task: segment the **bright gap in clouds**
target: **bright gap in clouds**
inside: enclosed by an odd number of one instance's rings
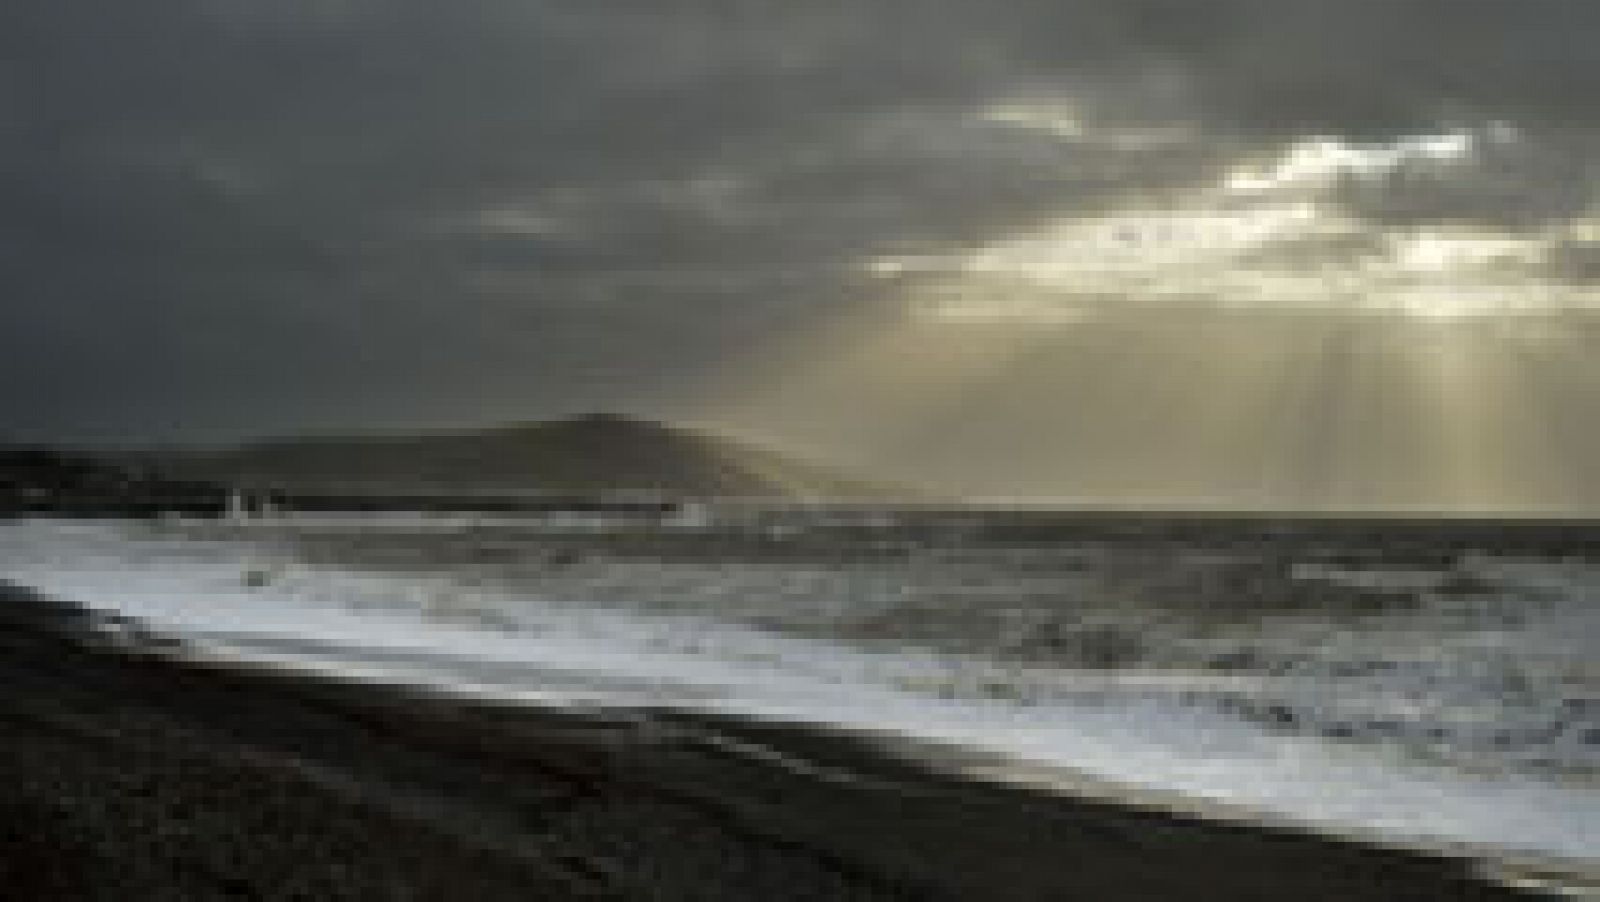
[[[1266,166],[1241,166],[1230,173],[1225,183],[1227,192],[1242,195],[1265,194],[1290,186],[1317,185],[1342,175],[1380,177],[1412,162],[1454,163],[1472,156],[1477,139],[1473,133],[1456,131],[1442,134],[1404,137],[1390,142],[1356,144],[1337,137],[1315,136],[1298,141]],[[1501,127],[1494,131],[1498,139],[1509,140],[1512,135]]]
[[[1413,174],[1442,182],[1465,177],[1483,151],[1520,140],[1514,127],[1496,122],[1483,128],[1404,136],[1385,142],[1356,142],[1329,136],[1306,136],[1266,158],[1233,166],[1218,179],[1171,200],[1096,214],[1065,216],[949,254],[916,257],[880,256],[866,263],[874,277],[902,281],[905,298],[917,315],[964,321],[1039,319],[1060,324],[1113,304],[1172,303],[1219,308],[1390,314],[1434,320],[1600,308],[1600,290],[1547,273],[1542,261],[1590,220],[1534,232],[1512,232],[1481,224],[1381,224],[1359,218],[1340,204],[1340,192],[1358,182],[1383,191],[1386,179]],[[1120,131],[1098,132],[1071,108],[1007,105],[988,111],[988,120],[1083,142],[1112,141]]]

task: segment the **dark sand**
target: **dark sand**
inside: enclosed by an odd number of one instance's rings
[[[652,712],[597,715],[467,702],[394,689],[202,665],[96,639],[76,608],[0,591],[0,897],[7,900],[278,899],[463,900],[601,898],[669,900],[910,899],[1039,900],[1470,900],[1534,898],[1476,880],[1469,862],[1374,849],[1285,830],[1229,825],[1105,802],[1075,800],[936,774],[845,736]]]

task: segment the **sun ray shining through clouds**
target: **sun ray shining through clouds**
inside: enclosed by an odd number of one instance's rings
[[[826,419],[831,399],[849,397],[850,415],[832,423],[881,455],[913,458],[943,478],[1004,496],[1039,492],[1074,501],[1392,509],[1559,508],[1594,503],[1571,483],[1579,473],[1561,451],[1588,410],[1596,367],[1586,359],[1546,360],[1548,342],[1527,337],[1573,330],[1600,310],[1600,286],[1549,265],[1565,248],[1588,240],[1597,220],[1587,211],[1536,226],[1445,217],[1380,222],[1361,208],[1372,196],[1418,180],[1447,190],[1520,153],[1525,135],[1506,121],[1375,140],[1308,134],[1104,209],[1041,211],[1021,228],[936,251],[871,255],[861,267],[870,302],[890,312],[872,332],[846,327],[847,342],[824,341],[729,410],[807,410]],[[1182,125],[1099,124],[1076,103],[1034,98],[985,104],[977,118],[1005,129],[1044,136],[1063,147],[1062,167],[1073,166],[1071,151],[1115,150],[1125,160],[1205,140]],[[1554,395],[1538,371],[1561,367],[1568,387]],[[994,472],[974,472],[977,462],[999,464]]]
[[[188,0],[145,9],[93,0],[79,10],[28,0],[8,15],[0,97],[1,395],[8,433],[122,445],[327,429],[470,425],[609,409],[692,420],[799,447],[947,494],[1257,505],[1594,506],[1600,497],[1585,463],[1596,446],[1594,337],[1600,302],[1600,120],[1583,86],[1600,79],[1595,6],[1575,1],[1214,0],[1203,7],[1169,0],[887,0],[749,5],[390,0],[261,4]]]

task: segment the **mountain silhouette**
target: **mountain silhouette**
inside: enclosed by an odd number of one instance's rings
[[[220,452],[190,455],[179,465],[187,475],[292,488],[393,490],[436,489],[484,491],[583,493],[643,492],[678,497],[751,497],[782,499],[872,498],[906,494],[834,468],[807,461],[749,441],[707,431],[614,414],[593,414],[566,419],[462,431],[269,439]]]

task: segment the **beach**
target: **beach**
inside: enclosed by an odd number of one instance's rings
[[[1284,828],[1249,826],[963,778],[829,731],[647,710],[584,711],[464,699],[444,694],[183,659],[157,638],[112,638],[94,614],[12,588],[1,605],[0,810],[6,811],[0,877],[16,899],[214,898],[421,899],[578,898],[661,899],[1506,899],[1538,896],[1491,884],[1464,860],[1370,847]]]

